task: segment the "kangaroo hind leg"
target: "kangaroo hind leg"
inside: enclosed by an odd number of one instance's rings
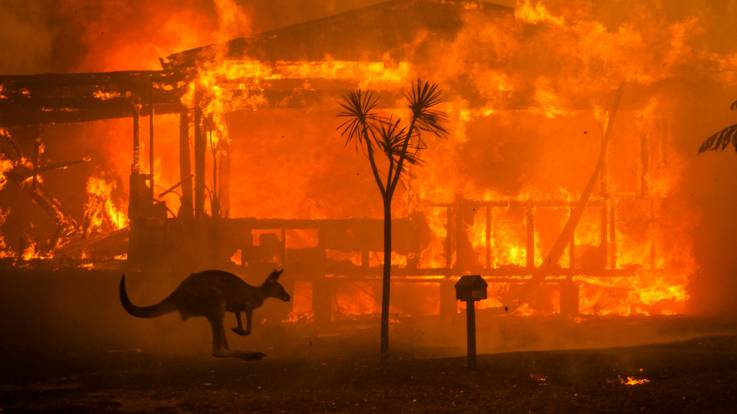
[[[220,357],[227,356],[227,352],[229,348],[225,334],[224,326],[225,306],[225,302],[222,297],[214,301],[210,310],[205,316],[210,324],[212,333],[213,356]]]

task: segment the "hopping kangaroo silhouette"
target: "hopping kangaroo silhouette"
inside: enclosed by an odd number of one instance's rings
[[[213,343],[213,356],[217,357],[234,356],[249,359],[259,359],[266,355],[259,352],[246,353],[229,350],[223,326],[225,312],[234,312],[237,326],[231,330],[241,336],[250,334],[252,327],[252,318],[253,310],[261,306],[266,298],[273,297],[286,302],[290,300],[290,296],[278,280],[284,269],[272,271],[259,287],[250,285],[232,273],[218,270],[209,270],[192,274],[183,281],[179,285],[168,297],[154,305],[141,307],[133,304],[127,294],[125,284],[125,274],[121,278],[119,290],[121,304],[130,315],[142,318],[152,318],[176,311],[180,313],[182,321],[194,316],[204,316],[211,326]],[[241,312],[245,312],[247,323],[245,331],[242,325]]]

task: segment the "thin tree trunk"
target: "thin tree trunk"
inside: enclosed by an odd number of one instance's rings
[[[392,242],[391,237],[392,233],[391,212],[391,199],[387,195],[384,199],[384,262],[383,267],[382,290],[381,325],[381,360],[385,360],[388,358],[389,344],[389,314],[391,271],[391,260]]]

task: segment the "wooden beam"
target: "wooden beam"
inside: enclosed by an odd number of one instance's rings
[[[202,114],[200,106],[200,93],[197,89],[195,92],[194,113],[194,163],[195,167],[194,210],[195,217],[199,218],[204,216],[205,195],[205,169],[206,141],[203,129]]]
[[[220,163],[218,167],[219,177],[219,186],[218,190],[219,198],[219,209],[221,217],[229,217],[230,195],[230,171],[231,167],[230,150],[230,146],[226,139],[220,143]]]
[[[154,106],[153,89],[153,85],[151,85],[149,91],[149,165],[150,195],[152,201],[155,200],[155,177],[154,154],[154,119],[155,113]]]
[[[136,174],[140,172],[140,114],[140,106],[138,102],[134,102],[133,107],[133,150],[132,173]]]
[[[485,229],[485,251],[486,255],[485,260],[485,269],[491,269],[492,265],[491,260],[491,236],[492,228],[491,230],[492,211],[491,213],[492,207],[490,206],[486,206]]]
[[[190,156],[189,123],[188,108],[182,107],[180,114],[180,131],[179,144],[180,178],[182,185],[182,192],[180,212],[180,217],[188,219],[192,217],[193,213],[193,187]]]
[[[528,268],[535,268],[535,208],[531,205],[527,207],[526,226],[526,262]]]
[[[575,246],[576,242],[575,233],[575,228],[574,231],[570,232],[569,251],[569,269],[574,270],[576,266],[576,262],[575,257],[576,259]],[[569,215],[569,219],[573,212],[573,207],[568,209]]]

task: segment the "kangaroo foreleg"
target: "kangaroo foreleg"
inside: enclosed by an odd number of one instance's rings
[[[248,332],[243,330],[242,321],[240,312],[234,312],[237,324],[237,327],[233,328],[232,329],[233,332],[241,336],[249,335],[248,334]]]

